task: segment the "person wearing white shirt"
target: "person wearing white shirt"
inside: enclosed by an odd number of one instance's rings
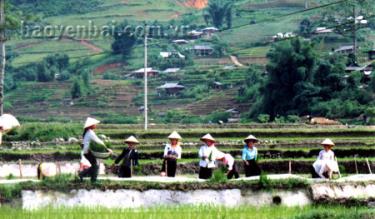
[[[175,131],[168,136],[168,137],[170,141],[170,144],[166,144],[163,155],[163,159],[164,158],[161,172],[161,176],[175,177],[176,173],[177,165],[177,160],[181,158],[182,154],[181,143],[181,136]]]
[[[313,165],[312,174],[314,178],[318,177],[323,178],[327,178],[331,179],[332,177],[333,172],[338,172],[339,170],[337,162],[335,158],[335,154],[332,150],[333,145],[334,147],[334,143],[329,139],[325,139],[321,144],[324,148],[324,150],[320,151],[320,152],[317,159],[314,163]]]
[[[83,136],[82,153],[85,158],[89,161],[91,166],[90,167],[79,172],[79,176],[81,181],[82,181],[84,177],[91,177],[91,182],[95,182],[97,178],[99,169],[99,166],[95,157],[92,153],[90,149],[90,144],[91,142],[95,142],[98,144],[102,145],[109,153],[113,153],[111,149],[106,148],[105,143],[95,134],[94,129],[96,129],[96,125],[100,123],[101,122],[97,120],[92,118],[87,118],[86,123],[85,121]]]
[[[218,151],[215,145],[216,140],[209,134],[208,134],[204,136],[200,139],[206,144],[200,147],[199,154],[200,161],[199,164],[200,168],[199,173],[199,178],[202,179],[210,179],[212,176],[213,170],[216,166],[215,161],[217,158]]]

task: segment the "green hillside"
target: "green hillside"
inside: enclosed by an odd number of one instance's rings
[[[113,37],[109,35],[91,36],[92,29],[82,29],[79,35],[75,27],[80,26],[113,27],[125,21],[130,25],[143,27],[144,23],[163,27],[166,32],[170,24],[176,27],[189,26],[190,30],[200,30],[213,25],[206,20],[207,9],[190,6],[196,4],[204,4],[208,1],[164,0],[159,1],[141,0],[113,0],[67,1],[56,3],[49,0],[34,2],[30,0],[11,0],[15,8],[25,14],[27,19],[22,28],[30,28],[35,26],[65,28],[64,32],[58,31],[51,33],[24,35],[14,34],[7,43],[9,57],[7,75],[6,110],[28,120],[65,120],[76,119],[80,120],[89,115],[97,116],[109,122],[137,123],[143,120],[140,109],[143,105],[143,79],[131,76],[131,72],[143,67],[143,46],[142,37],[137,39],[133,48],[127,56],[112,53]],[[264,72],[269,59],[265,57],[270,49],[280,42],[273,42],[272,37],[278,33],[292,32],[298,35],[301,28],[301,21],[308,18],[311,23],[310,33],[320,25],[326,25],[322,20],[327,13],[332,13],[338,5],[326,5],[334,1],[309,0],[309,10],[305,10],[305,2],[294,0],[276,0],[272,1],[252,0],[232,0],[230,28],[225,20],[219,32],[192,40],[191,37],[166,35],[162,36],[150,36],[149,45],[149,66],[161,71],[176,66],[182,69],[176,73],[163,73],[149,79],[151,120],[157,123],[169,122],[167,116],[176,115],[172,122],[186,122],[191,123],[224,120],[234,116],[224,112],[232,108],[240,111],[243,122],[248,121],[248,113],[256,102],[241,98],[241,90],[248,85],[253,71]],[[332,33],[325,35],[311,35],[305,38],[313,42],[321,58],[334,49],[352,42],[351,37]],[[358,59],[361,65],[369,62],[366,52],[375,41],[373,24],[358,31],[358,42],[359,46]],[[176,95],[167,95],[156,88],[167,82],[179,83],[186,88]],[[212,47],[213,53],[209,56],[200,57],[193,54],[189,48],[202,45]],[[62,68],[55,66],[49,60],[56,54],[65,54],[69,57],[68,64]],[[161,58],[159,52],[172,52],[183,54],[186,59],[180,60],[175,57],[169,60]],[[72,99],[72,87],[74,83],[81,85],[80,97]],[[176,45],[172,41],[179,39],[191,40],[185,45]],[[324,116],[328,113],[316,113],[317,116]],[[215,82],[220,82],[220,87],[215,86]],[[73,26],[71,33],[66,30]]]

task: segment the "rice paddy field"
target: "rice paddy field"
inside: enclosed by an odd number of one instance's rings
[[[137,147],[140,154],[140,166],[136,175],[158,175],[161,165],[164,146],[168,141],[167,137],[172,130],[177,130],[183,137],[182,147],[183,151],[182,158],[179,162],[180,170],[179,174],[196,175],[198,168],[198,151],[201,144],[200,137],[207,133],[211,133],[217,140],[217,149],[232,154],[236,159],[241,172],[242,167],[241,152],[244,145],[242,139],[251,133],[261,140],[257,146],[259,153],[258,162],[265,171],[270,174],[288,173],[290,171],[294,174],[309,174],[310,168],[322,148],[319,143],[326,138],[330,138],[337,144],[333,149],[337,157],[342,174],[369,173],[375,168],[375,129],[371,127],[360,126],[356,127],[337,126],[323,127],[306,125],[256,124],[228,126],[206,125],[154,125],[147,132],[137,125],[101,124],[97,130],[98,135],[104,135],[107,139],[107,145],[113,149],[115,154],[119,154],[127,146],[122,142],[129,136],[134,134],[142,143]],[[21,128],[5,136],[5,142],[0,153],[0,162],[17,162],[20,158],[25,163],[33,163],[37,160],[67,162],[78,162],[80,158],[80,148],[78,143],[67,141],[73,137],[79,139],[81,135],[81,124],[64,123],[25,123]],[[109,167],[113,164],[115,157],[101,161]]]
[[[375,217],[375,211],[367,208],[356,207],[326,206],[314,206],[302,208],[288,208],[277,206],[257,208],[245,206],[241,206],[234,208],[226,208],[209,206],[193,207],[189,206],[173,207],[162,206],[156,208],[131,210],[117,209],[86,209],[82,208],[66,209],[55,209],[49,208],[36,211],[21,211],[23,210],[7,207],[0,207],[0,218],[34,219],[47,219],[52,218],[61,219],[65,218],[80,219],[103,218],[104,219],[131,218],[137,219],[142,218],[146,219],[155,218],[166,219],[179,218],[183,219],[194,218],[198,219],[202,218],[215,219],[233,218],[244,219],[248,218],[271,219],[307,219],[320,218],[343,219],[369,219]]]
[[[298,124],[250,124],[221,126],[215,125],[153,125],[147,133],[138,125],[101,124],[96,131],[99,135],[104,135],[108,138],[106,142],[118,155],[125,146],[123,140],[130,135],[135,135],[142,143],[137,147],[140,154],[140,166],[133,171],[136,176],[156,176],[160,174],[162,152],[169,133],[173,130],[179,131],[183,138],[183,154],[178,167],[178,175],[189,179],[196,178],[198,169],[198,162],[197,153],[201,143],[198,138],[209,131],[218,141],[217,148],[235,156],[242,177],[243,175],[240,155],[243,144],[242,139],[249,134],[253,134],[261,140],[258,145],[259,153],[259,164],[266,174],[284,174],[289,172],[289,161],[292,165],[291,172],[300,176],[309,177],[309,168],[314,161],[321,148],[319,144],[324,138],[332,138],[336,143],[335,152],[338,158],[341,174],[345,176],[358,173],[363,174],[368,174],[369,170],[366,162],[368,161],[371,169],[375,171],[374,137],[375,131],[374,127],[361,127],[331,126],[327,127]],[[282,219],[295,218],[301,219],[318,218],[375,218],[375,210],[364,205],[355,203],[347,205],[334,205],[330,206],[318,204],[298,208],[275,205],[257,208],[248,206],[239,206],[232,208],[213,206],[163,206],[139,209],[71,208],[46,208],[30,211],[6,204],[0,207],[0,218],[132,218],[278,218]],[[81,124],[71,123],[25,123],[21,128],[5,135],[5,143],[0,153],[0,163],[5,164],[16,164],[20,158],[24,164],[31,163],[35,164],[40,161],[79,163],[80,153],[79,143],[70,143],[66,140],[72,137],[80,139],[81,131]],[[152,188],[167,189],[175,188],[179,189],[191,186],[199,186],[196,188],[211,188],[203,183],[170,184],[166,185],[136,181],[122,182],[100,181],[98,185],[91,185],[88,181],[80,185],[70,177],[68,181],[43,181],[36,184],[26,183],[10,186],[1,186],[1,194],[11,197],[18,196],[20,189],[40,189],[45,190],[49,188],[66,191],[77,187],[90,189],[122,188],[122,187],[138,189]],[[303,188],[307,183],[298,179],[290,181],[272,181],[271,187],[277,185],[291,189]],[[233,181],[227,181],[225,186],[235,185],[247,188],[258,185],[256,180],[251,182]],[[108,169],[113,163],[114,157],[102,161]],[[222,183],[216,183],[212,188],[220,189]]]

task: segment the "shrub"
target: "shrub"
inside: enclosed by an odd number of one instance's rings
[[[162,123],[196,123],[200,121],[201,120],[198,116],[194,116],[190,114],[187,112],[179,110],[172,110],[168,111],[160,118]]]
[[[267,114],[260,114],[257,118],[258,122],[262,123],[266,123],[270,121],[270,116]]]
[[[219,183],[226,183],[228,181],[227,176],[225,170],[225,168],[219,168],[215,170],[214,170],[212,178],[211,177],[210,182]]]
[[[73,85],[71,89],[71,95],[72,99],[74,99],[82,97],[82,93],[83,93],[82,91],[81,84],[79,80],[75,79],[73,83]]]
[[[2,199],[9,200],[9,201],[13,199],[13,198],[17,198],[21,196],[21,194],[22,186],[19,184],[13,184],[11,185],[0,185],[0,196]]]
[[[6,178],[7,180],[11,180],[15,179],[15,176],[13,174],[9,174]]]
[[[286,118],[286,122],[291,123],[296,123],[300,122],[300,117],[296,115],[288,115]]]
[[[56,80],[61,81],[66,81],[70,79],[70,73],[68,71],[64,71],[60,73],[56,79]]]
[[[216,112],[214,112],[207,116],[207,120],[212,122],[215,123],[220,122],[218,121],[228,122],[229,116],[230,118],[230,113],[226,112],[214,111]]]
[[[189,98],[193,98],[197,100],[200,100],[204,98],[209,94],[210,90],[208,86],[206,85],[198,85],[190,89],[185,89],[182,94],[183,96],[184,97]]]
[[[74,178],[73,175],[69,174],[61,174],[53,177],[46,177],[42,179],[41,185],[46,187],[53,188],[60,191],[65,191],[70,189],[70,185]]]
[[[109,113],[111,114],[100,114],[101,119],[102,117],[102,121],[103,123],[114,124],[137,124],[137,118],[133,116],[129,116],[118,114],[113,114]]]
[[[107,72],[107,73],[104,74],[103,77],[104,80],[120,80],[120,79],[119,75],[112,73]]]
[[[259,175],[259,179],[258,183],[260,187],[260,188],[265,189],[267,189],[271,187],[271,182],[269,178],[268,178],[266,173],[262,172],[260,176]]]

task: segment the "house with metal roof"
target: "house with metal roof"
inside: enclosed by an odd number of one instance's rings
[[[137,78],[142,78],[144,77],[145,69],[143,68],[136,70],[132,72],[131,71],[131,75]],[[147,68],[146,70],[149,77],[153,77],[158,75],[159,73],[159,71],[155,69],[151,68]]]
[[[333,51],[336,53],[345,54],[349,54],[354,52],[354,47],[353,45],[349,45],[347,46],[342,46],[338,48],[335,50]]]
[[[214,53],[214,49],[210,46],[208,45],[196,45],[191,48],[191,49],[194,54],[194,55],[202,57],[203,56],[209,56],[213,54]]]
[[[163,93],[164,93],[170,96],[175,96],[181,92],[181,91],[185,89],[185,87],[184,86],[179,84],[180,83],[167,83],[167,81],[164,85],[157,87],[157,88],[160,97],[161,95],[162,97]]]

